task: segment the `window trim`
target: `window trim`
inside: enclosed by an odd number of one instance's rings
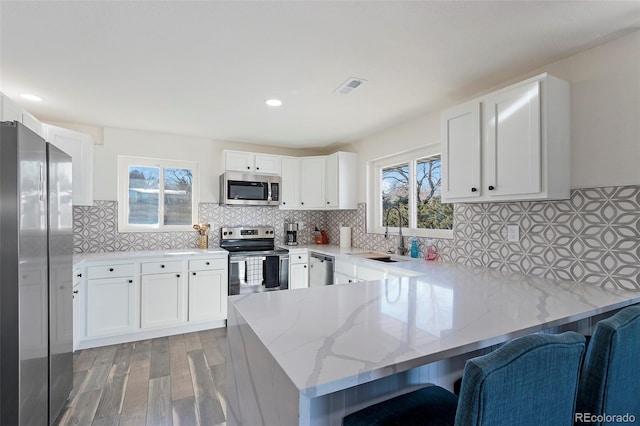
[[[193,231],[193,224],[198,223],[199,189],[199,175],[198,162],[189,161],[161,159],[144,157],[128,156],[118,155],[118,192],[118,232],[122,233],[133,232],[176,232]],[[127,222],[129,206],[128,198],[129,188],[129,166],[143,166],[163,168],[181,168],[193,170],[192,194],[192,212],[191,223],[187,225],[165,225],[161,224],[155,225],[132,225]],[[163,190],[159,194],[159,204],[161,209],[164,209],[164,202]],[[158,186],[163,187],[163,179],[161,179]]]
[[[410,205],[415,209],[417,197],[414,190],[415,180],[415,165],[418,160],[434,156],[441,155],[441,144],[437,142],[415,149],[406,151],[372,160],[367,163],[367,233],[385,234],[385,227],[378,224],[383,223],[382,212],[381,181],[382,169],[408,163],[410,184],[412,188],[409,195]],[[431,229],[417,228],[417,213],[409,216],[409,227],[403,227],[403,236],[410,236],[415,235],[419,237],[446,239],[453,239],[453,230],[441,229]],[[389,233],[398,235],[398,227],[389,226]]]

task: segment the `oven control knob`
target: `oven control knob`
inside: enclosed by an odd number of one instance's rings
[[[229,235],[232,235],[233,233],[233,231],[229,231]]]
[[[223,231],[223,235],[226,236],[227,234],[226,230],[224,233]]]

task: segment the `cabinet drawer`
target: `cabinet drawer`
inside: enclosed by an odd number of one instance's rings
[[[308,254],[304,253],[306,254],[290,254],[289,260],[291,265],[292,264],[308,264],[309,260]]]
[[[168,261],[166,262],[148,262],[142,263],[141,267],[143,275],[147,274],[170,273],[178,273],[183,272],[183,261]]]
[[[356,275],[355,270],[355,265],[351,263],[347,262],[341,261],[336,260],[334,268],[336,268],[333,270],[337,273],[352,277]]]
[[[225,269],[227,266],[227,258],[217,258],[213,259],[209,259],[189,260],[189,270],[192,271],[215,270],[216,269]]]
[[[135,275],[135,264],[116,264],[118,265],[91,266],[87,268],[87,278],[90,279],[115,278],[120,277],[125,277]]]

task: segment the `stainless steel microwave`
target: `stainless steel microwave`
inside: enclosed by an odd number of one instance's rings
[[[279,176],[259,175],[240,173],[242,172],[226,172],[220,176],[220,204],[235,205],[280,205],[280,196],[281,180]]]

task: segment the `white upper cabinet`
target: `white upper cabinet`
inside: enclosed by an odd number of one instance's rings
[[[281,198],[280,209],[296,209],[300,207],[300,159],[293,157],[283,157],[282,160],[280,197]]]
[[[442,152],[442,199],[453,200],[465,198],[480,196],[480,164],[481,160],[480,153],[481,140],[480,129],[480,111],[481,105],[479,101],[473,101],[459,106],[443,113],[441,122]]]
[[[319,156],[317,157],[306,157],[300,158],[300,208],[309,209],[318,209],[325,208],[325,176],[326,156]]]
[[[0,93],[1,100],[0,107],[0,121],[15,121],[22,122],[22,109],[16,104],[7,96]]]
[[[235,171],[248,173],[271,174],[280,175],[281,171],[281,157],[276,155],[249,153],[251,152],[228,151],[224,151],[224,158],[225,160],[224,169],[228,171]]]
[[[37,119],[32,115],[26,111],[22,111],[22,122],[25,126],[33,131],[38,135],[43,136],[43,124]]]
[[[46,124],[42,124],[45,139],[72,157],[73,189],[73,205],[93,205],[93,179],[94,157],[94,142],[91,136],[71,130]]]
[[[0,94],[0,121],[17,121],[23,124],[37,134],[43,137],[42,123],[27,111],[23,109],[7,96],[1,93]]]
[[[344,152],[337,152],[326,157],[325,173],[326,177],[325,188],[326,201],[324,207],[332,209],[357,209],[357,203],[356,185],[357,177],[357,154]]]
[[[543,74],[445,111],[442,115],[442,156],[443,202],[476,202],[568,199],[570,194],[570,91],[568,83],[547,74]]]

